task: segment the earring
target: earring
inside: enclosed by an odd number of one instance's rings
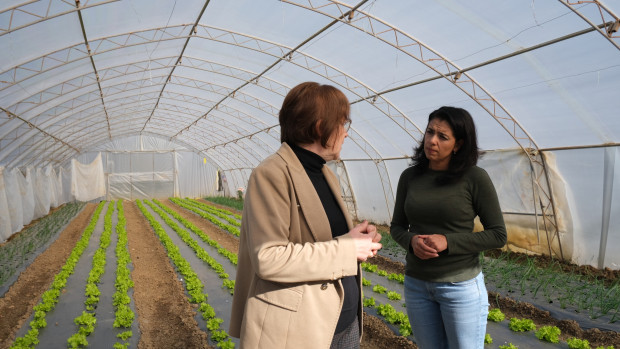
[[[453,150],[453,154],[456,155],[457,151],[455,150]]]

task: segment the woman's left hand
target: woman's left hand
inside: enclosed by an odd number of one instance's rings
[[[440,234],[433,234],[431,235],[419,235],[415,236],[417,243],[422,243],[427,246],[434,250],[436,253],[429,254],[426,248],[418,249],[414,248],[414,252],[419,258],[426,259],[438,257],[439,253],[447,249],[447,240],[445,236]]]

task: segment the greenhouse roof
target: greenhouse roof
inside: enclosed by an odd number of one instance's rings
[[[409,157],[424,128],[429,112],[444,104],[465,107],[475,118],[481,147],[486,150],[519,149],[534,153],[543,150],[618,145],[620,134],[620,38],[619,25],[620,1],[473,1],[465,3],[457,1],[238,1],[146,1],[148,0],[50,1],[3,1],[0,13],[0,163],[6,167],[61,165],[80,154],[98,149],[103,144],[134,135],[150,135],[186,147],[211,159],[224,169],[251,169],[280,145],[277,111],[287,90],[300,82],[309,80],[334,85],[344,91],[351,102],[353,125],[342,151],[342,160],[377,160]]]

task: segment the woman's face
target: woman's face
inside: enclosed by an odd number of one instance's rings
[[[457,142],[453,134],[453,131],[450,126],[446,121],[438,119],[432,119],[429,123],[426,130],[424,138],[424,151],[426,156],[429,161],[429,169],[442,171],[448,169],[453,152],[458,151],[461,142]]]
[[[326,148],[324,148],[324,153],[323,158],[327,161],[340,159],[340,154],[344,140],[348,135],[348,130],[350,125],[350,121],[345,121],[330,138]]]

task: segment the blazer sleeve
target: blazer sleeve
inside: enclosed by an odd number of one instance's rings
[[[344,277],[357,274],[357,261],[354,240],[346,234],[334,240],[318,242],[294,243],[290,241],[290,229],[299,229],[301,214],[292,199],[294,194],[294,187],[287,170],[278,166],[260,166],[255,169],[250,178],[244,204],[245,206],[243,227],[252,265],[255,272],[261,279],[277,282],[289,283],[334,280]]]

